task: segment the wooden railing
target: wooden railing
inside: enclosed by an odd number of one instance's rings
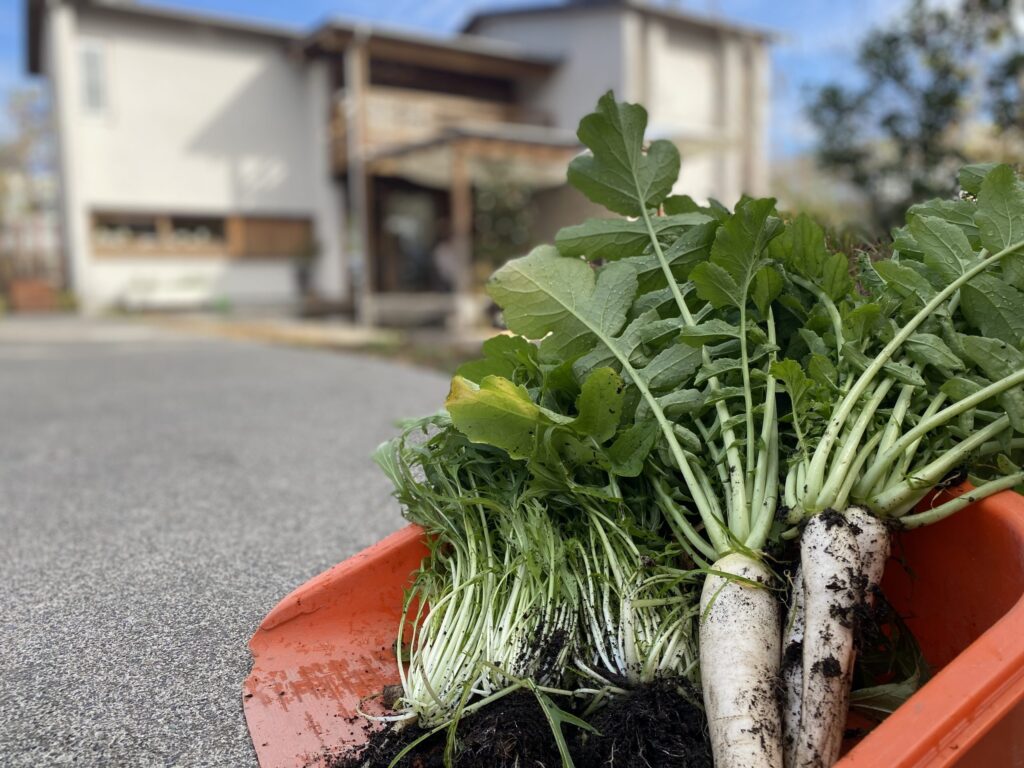
[[[454,127],[481,127],[505,124],[544,124],[544,117],[511,104],[468,97],[383,86],[373,86],[367,89],[364,103],[363,146],[366,152],[372,153],[394,147],[425,142]],[[334,106],[331,126],[333,161],[336,171],[344,171],[347,165],[349,135],[344,98],[341,93]]]

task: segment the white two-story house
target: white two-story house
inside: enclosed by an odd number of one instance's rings
[[[338,19],[308,30],[282,28],[114,0],[27,0],[27,70],[46,78],[51,88],[60,180],[62,244],[70,286],[84,309],[211,306],[286,307],[313,300],[324,306],[349,307],[370,323],[473,316],[481,278],[497,260],[553,235],[556,228],[594,211],[565,181],[565,164],[580,149],[573,133],[578,121],[609,88],[621,99],[644,102],[650,112],[649,134],[678,143],[684,159],[678,191],[725,200],[765,191],[770,36],[763,31],[630,0],[571,0],[564,5],[478,13],[456,37],[423,36]]]

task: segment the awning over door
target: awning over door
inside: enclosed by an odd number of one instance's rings
[[[450,129],[428,141],[377,150],[367,158],[367,171],[376,175],[400,177],[424,186],[446,190],[456,183],[467,181],[473,186],[486,186],[498,173],[504,182],[536,189],[552,188],[566,183],[566,164],[581,148],[575,136],[567,131],[527,125],[507,125],[494,127]]]

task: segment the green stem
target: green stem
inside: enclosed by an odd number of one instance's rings
[[[760,441],[761,446],[757,466],[751,508],[752,521],[751,534],[745,543],[748,548],[761,549],[766,542],[777,504],[778,492],[779,453],[778,446],[778,423],[776,415],[776,378],[769,373],[767,378]],[[770,348],[776,345],[776,332],[773,313],[770,307],[767,314],[768,341]],[[770,354],[768,371],[777,356],[773,350]]]
[[[916,388],[915,385],[905,384],[901,389],[889,421],[884,430],[882,439],[879,444],[879,451],[884,452],[889,449],[897,438],[908,410]]]
[[[757,447],[755,444],[754,411],[751,387],[747,334],[747,315],[745,301],[740,308],[740,336],[741,358],[741,371],[744,389],[744,399],[746,430],[746,455],[745,478],[745,492],[753,492],[755,465],[755,452]],[[745,500],[744,508],[747,512],[747,529],[753,524],[751,518],[753,514],[752,504],[753,500],[752,496],[747,496]],[[746,536],[747,532],[743,531],[742,537]]]
[[[902,327],[858,378],[831,420],[814,453],[808,479],[808,495],[814,497],[819,493],[824,480],[825,468],[832,449],[847,418],[873,379],[901,346],[934,311],[972,279],[1007,256],[1024,247],[1024,239],[995,254],[982,259],[973,267],[962,274],[934,296],[915,316]]]
[[[960,443],[929,464],[916,470],[905,480],[873,497],[866,504],[871,510],[882,516],[899,516],[908,511],[935,485],[952,469],[965,460],[969,454],[1009,426],[1009,416],[1004,416]]]
[[[790,279],[795,283],[813,294],[825,308],[830,317],[836,339],[837,365],[842,365],[842,351],[844,344],[844,339],[842,331],[842,320],[838,309],[830,296],[819,287],[808,281],[796,275],[789,275]]]
[[[792,514],[792,510],[798,506],[798,500],[796,490],[796,474],[797,476],[796,464],[788,466],[784,489],[784,497],[786,506],[790,509],[790,514]],[[791,519],[787,517],[788,522],[795,524],[801,518]]]
[[[745,543],[748,548],[758,550],[763,548],[767,541],[774,519],[777,502],[778,486],[777,478],[779,470],[778,441],[778,430],[776,425],[772,428],[767,447],[768,458],[766,470],[767,483],[765,493],[759,508],[754,508],[755,516],[751,534]]]
[[[658,239],[649,213],[645,205],[641,204],[643,218],[648,231],[649,237],[671,292],[677,305],[680,310],[681,316],[688,326],[694,326],[694,321],[669,265],[665,257]],[[639,195],[642,201],[643,196]]]
[[[872,486],[861,486],[859,482],[853,492],[860,497],[865,497],[899,481],[907,473],[915,458],[922,439],[918,439],[908,446],[902,457],[886,478],[879,481]],[[945,394],[940,392],[932,401],[921,416],[922,420],[927,419],[934,415],[945,402],[947,398]]]
[[[844,509],[848,506],[848,501],[851,491],[864,464],[878,445],[882,437],[882,433],[876,432],[867,442],[859,453],[851,466],[844,482],[836,496],[834,504],[834,509]]]
[[[862,436],[881,403],[894,383],[893,379],[887,378],[879,382],[871,398],[865,405],[842,442],[842,446],[823,486],[817,498],[805,497],[804,505],[809,498],[813,505],[808,511],[812,513],[834,506],[839,490],[845,482],[848,471],[856,456],[861,443]]]
[[[887,451],[881,453],[863,479],[863,487],[872,488],[882,475],[903,453],[909,446],[919,440],[929,431],[943,425],[950,420],[992,398],[1024,382],[1024,369],[1007,376],[979,390],[975,393],[952,404],[946,408],[922,420],[913,428],[900,437]]]
[[[686,540],[699,554],[713,562],[717,558],[715,549],[707,543],[693,527],[684,515],[680,514],[677,506],[674,501],[663,488],[660,480],[654,480],[653,485],[661,507],[671,524],[681,530]]]
[[[740,457],[735,445],[735,437],[733,429],[723,430],[722,439],[729,467],[733,502],[728,510],[729,530],[738,535],[740,529],[746,535],[743,525],[744,510],[747,502]],[[641,202],[641,210],[651,243],[684,322],[693,327],[693,318],[665,257],[646,206]],[[724,539],[711,523],[695,498],[701,516],[717,550],[723,554],[730,549]],[[720,423],[724,424],[728,422],[730,414],[724,402],[720,401],[715,406]],[[691,484],[692,472],[683,471],[684,477],[695,496],[704,494]],[[717,377],[710,377],[709,384],[713,391],[720,390],[720,384]],[[711,362],[706,348],[702,348],[702,358],[705,365]],[[673,434],[670,446],[678,463],[672,443],[678,444]],[[650,399],[649,401],[657,415],[660,410]],[[638,187],[638,200],[644,199]]]
[[[952,500],[923,512],[905,516],[900,519],[901,527],[911,529],[935,523],[974,503],[994,494],[1011,489],[1024,481],[1024,472],[1017,472],[986,483]]]
[[[1014,438],[1007,441],[993,441],[986,443],[978,450],[977,455],[982,456],[1009,450],[1010,451],[1024,449],[1024,438]]]

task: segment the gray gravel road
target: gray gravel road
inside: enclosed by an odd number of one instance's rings
[[[240,685],[250,666],[246,643],[263,615],[292,588],[403,524],[385,482],[367,457],[375,444],[393,433],[393,418],[436,409],[447,387],[441,376],[362,357],[184,338],[135,327],[99,323],[80,327],[0,322],[0,766],[250,766],[256,764],[240,707]]]

